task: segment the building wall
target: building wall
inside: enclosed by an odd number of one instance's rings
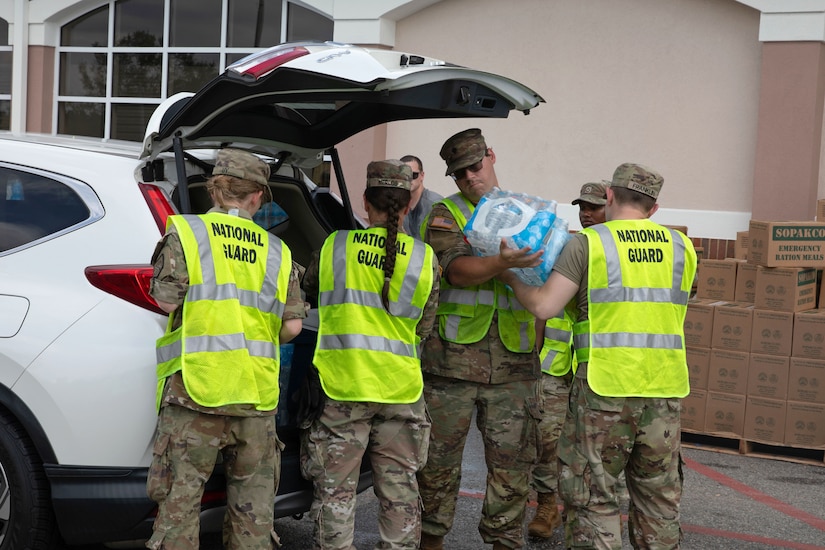
[[[690,236],[734,238],[737,231],[746,229],[751,205],[758,109],[761,46],[758,40],[759,12],[732,0],[640,0],[617,2],[610,0],[521,0],[516,4],[491,0],[444,0],[397,22],[395,49],[431,55],[451,62],[507,75],[534,88],[547,100],[526,117],[516,114],[506,121],[435,121],[395,123],[388,131],[387,155],[417,154],[424,161],[428,185],[443,193],[454,192],[454,183],[444,175],[438,151],[445,138],[464,128],[479,124],[498,157],[496,169],[502,186],[570,204],[584,182],[610,178],[616,165],[626,161],[645,163],[661,172],[666,182],[660,200],[662,211],[653,218],[662,223],[688,226]],[[576,226],[575,208],[561,204],[559,212]]]

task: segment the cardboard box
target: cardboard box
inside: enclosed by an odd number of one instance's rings
[[[758,266],[756,277],[756,286],[755,307],[761,309],[796,312],[816,308],[817,276],[817,270],[813,268],[785,267],[781,268],[770,268]]]
[[[697,290],[696,297],[700,299],[707,299],[729,301],[734,301],[735,297],[736,275],[738,262],[727,260],[719,260],[707,259],[702,261],[698,269]]]
[[[729,437],[741,437],[743,434],[746,399],[745,395],[734,395],[708,391],[706,404],[705,421],[705,433]]]
[[[766,310],[755,308],[753,313],[752,331],[750,353],[768,354],[784,356],[790,356],[792,351],[794,312]]]
[[[719,302],[712,300],[697,300],[695,299],[688,302],[684,325],[685,345],[691,347],[711,348],[714,316],[714,304]]]
[[[751,220],[749,226],[749,235],[748,262],[769,267],[825,267],[825,222],[772,222]]]
[[[745,262],[740,262],[737,269],[737,273],[734,302],[754,303],[756,294],[756,275],[758,266]]]
[[[754,305],[732,302],[720,302],[714,305],[714,313],[713,330],[711,342],[711,348],[750,352],[750,343],[752,332],[752,326]]]
[[[822,276],[822,272],[820,270],[820,284],[817,302],[819,308],[825,308],[825,276]]]
[[[746,406],[743,434],[745,439],[755,441],[780,445],[784,443],[786,413],[786,401],[782,400],[748,396]]]
[[[787,396],[788,400],[825,404],[825,360],[791,357],[790,359],[789,376]]]
[[[687,362],[689,373],[689,382],[691,390],[698,389],[707,389],[708,377],[710,362],[710,348],[702,348],[686,347],[686,354]]]
[[[794,326],[792,348],[792,355],[796,357],[818,359],[825,359],[825,309],[815,309],[802,312],[797,312],[794,316]]]
[[[789,377],[790,357],[751,353],[748,368],[748,383],[746,393],[749,396],[785,400],[787,395]]]
[[[746,352],[712,349],[710,353],[707,386],[709,391],[740,395],[746,395],[748,384],[748,373],[750,354]]]
[[[825,199],[818,199],[816,206],[816,221],[825,222]]]
[[[825,404],[804,403],[788,401],[786,410],[785,433],[784,445],[788,446],[810,448],[825,448]]]
[[[703,432],[705,427],[706,404],[707,394],[707,390],[691,388],[690,394],[681,400],[681,426],[682,430],[697,432]]]
[[[749,243],[748,231],[741,231],[736,233],[736,238],[734,248],[734,258],[739,259],[746,260],[748,251]]]

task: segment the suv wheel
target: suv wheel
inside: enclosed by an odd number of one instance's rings
[[[33,445],[19,424],[7,412],[0,412],[0,550],[47,550],[61,547],[60,541],[51,507],[48,484],[41,462]]]

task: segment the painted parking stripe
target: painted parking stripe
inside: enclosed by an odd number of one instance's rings
[[[825,532],[825,520],[810,514],[746,485],[700,463],[682,456],[686,466],[700,474],[747,496],[753,500],[766,505],[792,518],[803,522],[821,531]]]

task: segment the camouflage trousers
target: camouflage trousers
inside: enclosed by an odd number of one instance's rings
[[[422,529],[426,534],[444,536],[452,528],[461,478],[462,455],[474,412],[484,445],[487,470],[487,484],[479,527],[479,532],[486,543],[500,542],[509,548],[521,548],[524,543],[523,523],[529,488],[529,473],[535,461],[539,442],[538,424],[540,416],[536,379],[491,385],[425,374],[425,398],[433,423],[428,461],[418,476],[424,511]]]
[[[676,398],[613,398],[599,396],[591,390],[580,369],[571,386],[570,409],[558,443],[560,471],[559,489],[565,508],[565,531],[568,548],[622,549],[618,476],[624,470],[630,499],[628,529],[633,548],[662,550],[679,548],[681,537],[679,510],[683,481],[680,460],[680,400]]]
[[[336,401],[328,398],[322,414],[302,435],[301,465],[304,477],[313,481],[314,497],[311,514],[314,519],[314,549],[319,550],[353,550],[356,491],[362,459],[365,454],[370,458],[373,476],[373,490],[379,502],[378,528],[381,541],[375,547],[381,549],[415,549],[419,546],[421,523],[421,506],[416,473],[426,462],[429,442],[430,424],[423,397],[411,404],[391,404]]]
[[[147,485],[148,495],[159,507],[153,528],[153,534],[145,547],[155,550],[197,550],[199,546],[199,516],[205,483],[212,473],[219,453],[223,454],[223,466],[227,482],[227,505],[223,536],[224,547],[228,549],[271,550],[276,536],[273,530],[274,499],[279,477],[282,444],[276,434],[275,416],[255,417],[238,417],[205,414],[175,405],[168,405],[161,408]]]
[[[539,493],[546,493],[555,494],[558,488],[557,443],[568,408],[570,384],[572,379],[572,372],[563,377],[557,377],[543,372],[539,382],[541,401],[541,419],[539,426],[541,441],[538,456],[538,461],[532,470],[532,487]]]

